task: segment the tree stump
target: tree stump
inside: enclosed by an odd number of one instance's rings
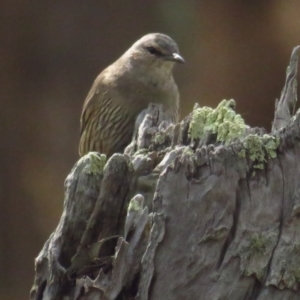
[[[65,194],[64,207],[60,222],[45,244],[35,262],[36,273],[29,299],[120,300],[130,299],[143,300],[181,299],[189,300],[254,299],[267,300],[300,299],[300,113],[294,114],[297,92],[298,46],[293,50],[284,88],[280,99],[276,104],[275,116],[271,134],[267,135],[263,129],[249,128],[235,111],[235,101],[223,101],[216,109],[195,107],[193,112],[179,124],[171,124],[159,106],[152,105],[138,117],[134,138],[123,154],[115,154],[106,162],[105,156],[94,152],[88,154],[77,162],[65,182]]]

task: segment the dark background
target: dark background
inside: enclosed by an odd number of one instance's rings
[[[79,119],[83,101],[94,79],[102,69],[114,61],[137,39],[149,32],[161,32],[171,35],[177,42],[186,61],[185,65],[176,66],[175,76],[181,93],[182,118],[190,112],[195,102],[214,107],[223,99],[235,98],[238,109],[249,125],[270,128],[273,115],[275,98],[279,97],[284,84],[286,68],[292,48],[300,43],[300,0],[225,1],[173,0],[126,1],[122,0],[106,1],[50,1],[27,1],[1,1],[0,6],[0,159],[0,291],[1,299],[27,299],[34,275],[34,260],[44,243],[59,221],[63,203],[63,181],[78,158]]]

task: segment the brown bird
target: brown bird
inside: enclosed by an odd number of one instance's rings
[[[180,56],[177,44],[168,36],[160,33],[155,33],[146,35],[132,45],[118,60],[101,72],[94,82],[90,91],[84,103],[81,118],[81,124],[79,152],[81,156],[86,154],[91,151],[97,151],[105,154],[109,157],[116,152],[122,152],[130,142],[133,134],[135,119],[141,111],[147,108],[149,103],[155,103],[162,104],[165,111],[171,117],[174,122],[178,121],[179,115],[179,93],[172,74],[173,66],[175,62],[183,63],[184,59]]]

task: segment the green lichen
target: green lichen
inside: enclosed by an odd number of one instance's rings
[[[154,143],[158,145],[160,145],[164,144],[165,140],[165,134],[164,134],[160,132],[159,132],[155,134],[154,139]]]
[[[106,163],[106,155],[104,154],[100,154],[96,152],[90,152],[81,159],[88,159],[89,161],[89,162],[85,167],[83,170],[84,173],[90,175],[98,175],[103,173],[103,170]]]
[[[189,147],[185,147],[183,150],[182,154],[190,155],[190,156],[194,155],[194,151],[190,148]]]
[[[276,150],[279,144],[279,138],[266,134],[262,136],[257,135],[251,134],[247,136],[242,140],[243,149],[240,151],[239,156],[243,158],[248,157],[254,162],[253,169],[263,169],[264,165],[268,158],[273,158],[277,157]]]
[[[140,211],[142,208],[143,210],[142,203],[140,200],[137,200],[133,198],[130,202],[128,207],[128,211]]]
[[[265,253],[267,244],[267,239],[261,234],[253,234],[250,240],[250,247],[252,254],[257,253],[262,255]]]
[[[131,160],[128,160],[127,167],[128,165],[128,170],[129,172],[133,172],[134,170],[133,164],[132,164]]]
[[[243,136],[245,132],[246,126],[244,121],[241,116],[234,111],[235,102],[232,98],[231,100],[224,100],[218,105],[216,109],[213,109],[209,107],[200,107],[196,104],[193,111],[189,129],[189,136],[193,139],[201,139],[205,138],[209,134],[217,134],[217,141],[223,142],[227,145],[234,139]]]
[[[134,152],[133,156],[143,155],[147,155],[148,153],[148,149],[146,148],[141,148],[139,149],[135,152]]]
[[[259,263],[263,259],[262,257],[268,254],[270,250],[271,242],[270,238],[267,234],[257,233],[252,233],[249,239],[249,243],[241,248],[240,252],[240,256],[243,257],[243,263],[242,263],[244,270],[244,274],[247,276],[254,276],[260,281],[264,280],[267,270],[267,266]]]

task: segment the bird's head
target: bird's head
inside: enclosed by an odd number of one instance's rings
[[[172,70],[174,63],[184,63],[184,59],[182,57],[179,53],[178,47],[174,40],[168,36],[164,34],[156,33],[152,33],[144,36],[132,45],[132,46],[126,53],[130,58],[132,63],[135,65],[139,65],[141,64],[148,68],[150,67],[161,68]]]

